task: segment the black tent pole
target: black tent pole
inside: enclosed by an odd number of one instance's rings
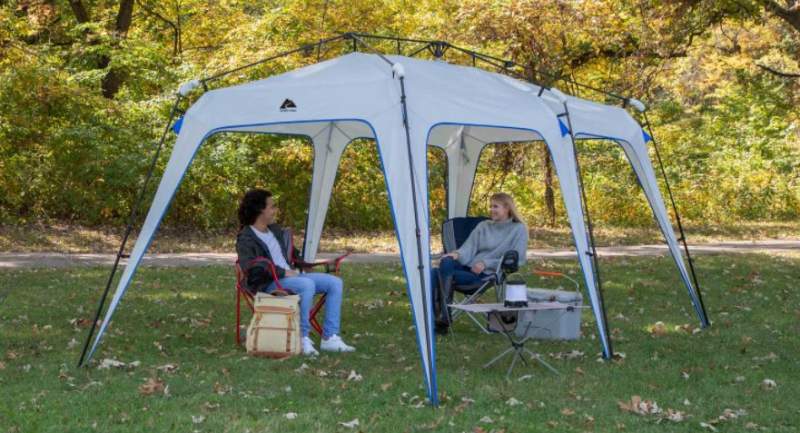
[[[421,289],[425,290],[424,281],[424,267],[422,263],[422,258],[421,235],[417,202],[416,179],[412,155],[406,98],[404,82],[404,76],[400,75],[399,79],[401,90],[401,99],[403,120],[403,124],[406,134],[406,141],[411,179],[411,183],[412,197],[415,221],[415,232],[418,257],[418,267]],[[423,325],[426,331],[426,335],[428,339],[431,337],[427,316],[424,316]],[[430,362],[434,362],[432,350],[426,338],[425,342]],[[426,295],[423,290],[422,297],[423,310],[427,313],[428,308]],[[438,406],[438,395],[432,395],[432,405]],[[429,385],[433,386],[433,378],[431,373],[429,380]],[[436,387],[432,388],[436,393]],[[432,364],[429,368],[433,368]]]
[[[587,252],[591,257],[594,267],[594,276],[597,286],[597,293],[600,306],[600,311],[604,324],[604,336],[608,345],[608,353],[604,353],[604,359],[613,359],[613,350],[610,335],[608,328],[608,321],[605,309],[605,304],[603,299],[602,282],[600,275],[600,269],[597,255],[593,230],[593,225],[581,172],[576,141],[567,102],[563,101],[564,110],[563,114],[567,121],[567,125],[572,143],[573,147],[573,153],[575,161],[577,178],[582,200],[582,209],[584,210],[589,238],[591,252]]]
[[[165,126],[153,157],[144,182],[129,216],[127,227],[119,248],[105,288],[100,300],[96,313],[92,322],[77,366],[79,367],[83,365],[84,359],[94,333],[97,321],[101,313],[121,258],[126,257],[123,253],[127,241],[132,231],[135,222],[150,180],[151,179],[160,153],[178,109],[182,96],[178,94],[172,107],[169,118]]]
[[[697,295],[699,303],[699,309],[702,314],[701,320],[701,324],[703,328],[710,326],[706,310],[703,301],[701,291],[692,259],[683,227],[681,217],[676,204],[664,166],[656,139],[654,135],[650,121],[645,110],[642,114],[645,121],[645,127],[651,139],[661,173],[664,179],[665,184],[676,219],[680,235],[680,240],[683,245],[689,266],[690,271]]]

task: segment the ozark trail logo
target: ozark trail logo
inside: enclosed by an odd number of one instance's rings
[[[290,99],[287,98],[281,105],[280,107],[280,111],[283,112],[295,112],[297,111],[297,107],[295,103]]]

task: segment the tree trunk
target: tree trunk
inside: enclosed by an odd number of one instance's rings
[[[117,40],[126,39],[128,31],[132,22],[132,17],[134,0],[122,0],[118,12],[115,23],[114,35]],[[124,72],[112,67],[111,67],[103,78],[101,83],[102,93],[105,98],[109,99],[113,99],[123,84],[125,76]],[[110,58],[104,58],[102,63],[105,63],[104,67],[110,63]]]
[[[553,176],[552,165],[548,148],[546,144],[543,144],[542,148],[543,152],[542,151],[544,170],[544,183],[545,189],[544,198],[549,224],[551,227],[555,226],[556,213],[553,186]]]

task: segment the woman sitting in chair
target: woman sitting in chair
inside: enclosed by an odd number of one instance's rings
[[[490,199],[490,219],[480,222],[471,233],[460,248],[442,256],[439,268],[432,268],[431,277],[435,309],[436,333],[446,334],[450,323],[450,318],[446,304],[451,303],[454,285],[471,285],[479,283],[499,268],[504,254],[510,250],[516,250],[519,256],[519,265],[524,265],[528,240],[528,229],[519,216],[512,197],[505,193],[494,193]]]
[[[245,273],[247,289],[252,293],[264,292],[282,296],[288,294],[276,285],[270,266],[264,261],[254,259],[267,258],[272,262],[279,283],[287,292],[300,295],[300,327],[302,338],[302,350],[304,355],[312,356],[319,355],[309,335],[310,327],[309,316],[315,294],[326,294],[325,318],[323,326],[323,336],[320,347],[323,351],[352,352],[355,348],[346,344],[338,335],[340,324],[340,312],[342,301],[342,280],[335,276],[323,273],[300,273],[291,267],[288,260],[297,255],[296,250],[289,251],[290,242],[284,238],[284,231],[274,222],[278,211],[270,192],[262,189],[255,189],[247,192],[241,200],[238,210],[238,216],[241,226],[237,239],[236,248],[240,265]]]

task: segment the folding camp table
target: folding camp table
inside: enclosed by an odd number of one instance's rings
[[[492,314],[496,316],[498,323],[502,324],[501,331],[508,339],[510,347],[485,364],[482,368],[487,368],[506,356],[512,354],[512,361],[505,377],[509,378],[518,358],[527,365],[527,361],[523,355],[526,353],[533,359],[554,373],[560,374],[555,368],[542,359],[541,355],[530,350],[524,347],[525,343],[532,338],[529,335],[521,339],[515,338],[513,334],[517,325],[517,320],[510,326],[506,326],[500,316],[503,313],[517,313],[525,311],[566,309],[575,307],[570,305],[557,302],[542,302],[538,303],[529,303],[527,307],[509,308],[500,303],[480,304],[450,304],[452,308],[461,310],[469,313],[486,314],[487,318],[491,318]],[[531,323],[530,321],[527,326],[530,327]],[[527,329],[526,331],[523,335],[527,334]]]

